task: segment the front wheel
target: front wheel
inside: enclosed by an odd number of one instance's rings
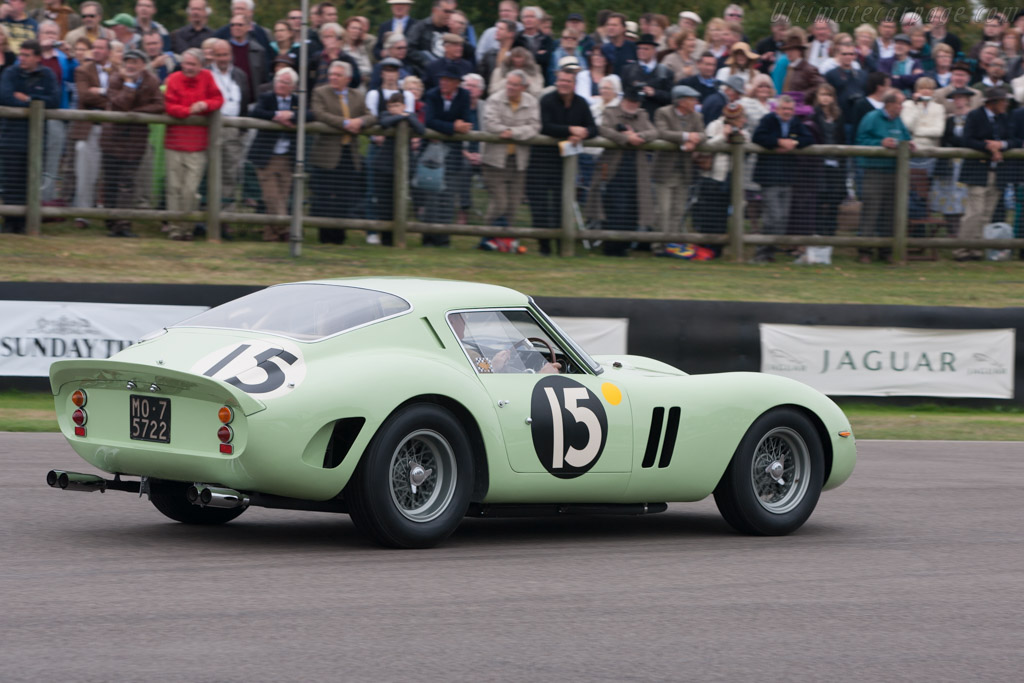
[[[149,496],[152,503],[160,512],[171,519],[182,523],[196,525],[214,525],[227,523],[242,514],[246,508],[242,507],[229,509],[221,508],[201,507],[193,504],[187,499],[186,494],[189,484],[181,482],[150,479],[149,484]]]
[[[808,518],[816,505],[823,485],[824,471],[823,447],[817,431],[805,415],[793,409],[781,408],[771,411],[757,419],[744,436],[714,493],[715,501],[726,522],[740,533],[759,535],[784,535],[798,529]]]
[[[459,421],[446,409],[431,404],[417,404],[403,409],[388,419],[377,433],[345,490],[350,515],[358,529],[383,545],[400,548],[423,548],[435,545],[451,534],[464,516],[468,507],[474,480],[474,466],[469,441]]]

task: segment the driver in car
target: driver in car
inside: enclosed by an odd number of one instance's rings
[[[449,317],[453,330],[479,373],[528,373],[557,374],[561,372],[561,363],[551,362],[526,339],[501,341],[507,344],[505,348],[489,354],[473,339],[467,335],[465,317],[461,314],[453,314]]]

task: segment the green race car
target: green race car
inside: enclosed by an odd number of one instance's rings
[[[801,527],[824,491],[847,480],[855,464],[855,444],[847,418],[829,398],[793,380],[757,373],[690,375],[653,359],[626,355],[590,357],[524,294],[503,287],[463,282],[406,278],[359,278],[276,285],[209,310],[128,347],[108,360],[58,361],[51,366],[50,377],[60,428],[75,452],[114,479],[53,469],[47,476],[49,485],[69,490],[123,490],[145,493],[161,513],[183,523],[216,524],[233,520],[250,505],[349,513],[358,529],[388,547],[429,547],[449,536],[464,516],[595,513],[640,514],[663,511],[669,501],[698,501],[713,493],[726,522],[742,533],[779,536]]]

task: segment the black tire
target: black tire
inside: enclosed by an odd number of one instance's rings
[[[804,413],[788,408],[778,408],[759,417],[749,429],[740,443],[726,471],[714,492],[715,502],[727,523],[741,533],[766,536],[785,535],[798,529],[814,510],[822,489],[824,472],[824,454],[819,434]],[[778,462],[782,467],[768,470]]]
[[[446,538],[454,531],[467,511],[474,482],[474,463],[469,441],[461,424],[448,410],[432,404],[415,404],[398,411],[381,426],[353,474],[344,494],[351,517],[358,530],[384,546],[399,548],[425,548],[433,546]]]
[[[161,513],[171,519],[185,524],[198,525],[214,525],[227,523],[236,518],[244,512],[246,508],[242,507],[229,509],[196,506],[187,500],[186,493],[189,483],[150,479],[149,484],[151,502]]]

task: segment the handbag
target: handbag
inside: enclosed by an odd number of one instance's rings
[[[445,179],[445,159],[447,151],[444,143],[435,141],[429,144],[417,162],[415,173],[412,182],[412,186],[420,190],[431,192],[441,192],[446,190]]]

